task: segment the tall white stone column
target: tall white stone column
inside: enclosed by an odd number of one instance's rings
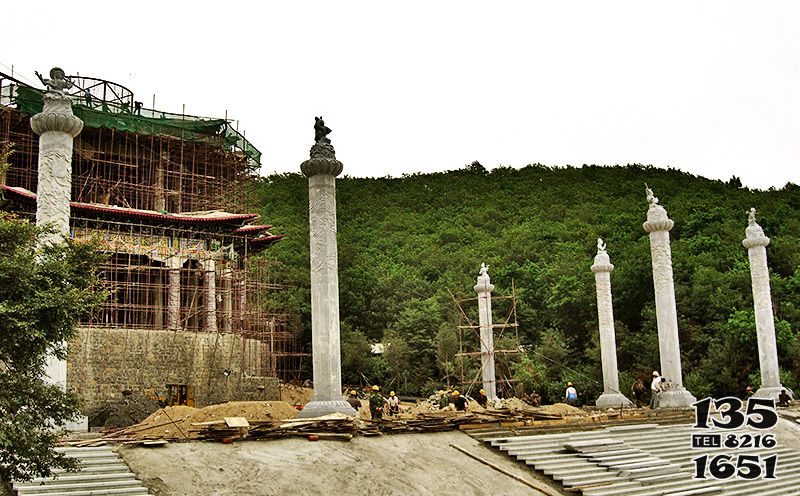
[[[180,270],[182,265],[180,255],[174,254],[167,259],[167,264],[169,268],[168,277],[167,304],[167,329],[176,331],[180,329],[180,315],[181,311],[180,304]]]
[[[315,131],[315,143],[311,149],[311,158],[301,164],[301,171],[309,180],[310,265],[312,328],[312,353],[314,392],[312,399],[297,416],[308,418],[339,412],[354,416],[358,414],[343,397],[341,384],[340,328],[339,313],[338,272],[335,177],[343,171],[342,163],[335,159],[335,151],[326,135],[330,133],[321,118],[316,118]]]
[[[614,268],[606,251],[606,246],[602,239],[598,238],[597,251],[591,270],[595,275],[600,341],[601,361],[603,376],[603,393],[596,399],[596,406],[600,408],[611,408],[631,405],[631,401],[619,391],[619,386],[613,310],[610,275]]]
[[[651,252],[661,367],[662,375],[667,381],[665,388],[660,395],[659,407],[690,407],[697,399],[683,387],[679,340],[677,314],[674,287],[669,232],[674,225],[663,206],[659,204],[651,189],[646,188],[649,205],[647,220],[643,225],[644,230],[649,233]]]
[[[217,324],[217,302],[216,279],[216,261],[213,259],[202,260],[204,272],[205,300],[205,331],[211,333],[216,333],[218,329]]]
[[[42,245],[59,244],[69,236],[69,225],[71,192],[73,141],[83,128],[83,122],[73,114],[70,97],[64,94],[63,90],[72,87],[72,83],[65,78],[64,71],[59,68],[53,68],[50,72],[50,79],[39,78],[49,89],[43,96],[43,111],[33,116],[30,121],[32,130],[39,135],[36,226],[50,226],[54,231],[42,235],[39,240]],[[46,359],[45,372],[48,382],[57,385],[66,392],[67,376],[67,362],[50,354]],[[74,423],[70,423],[65,426],[68,430],[89,430],[86,416]],[[67,344],[62,342],[61,347],[66,348]]]
[[[222,306],[223,310],[222,331],[227,333],[232,331],[233,309],[233,295],[232,270],[228,264],[223,268],[222,275],[223,284],[222,301]]]
[[[766,249],[770,242],[770,238],[765,235],[761,226],[756,223],[755,218],[756,209],[751,207],[748,219],[748,226],[746,230],[746,238],[741,242],[748,250],[753,296],[761,379],[761,386],[754,395],[755,397],[776,399],[784,388],[780,381],[776,340]]]
[[[487,397],[491,400],[497,399],[496,390],[496,372],[494,356],[493,329],[491,299],[491,293],[495,286],[491,284],[487,266],[482,262],[479,276],[477,278],[477,284],[473,287],[478,296],[479,322],[480,335],[481,357],[482,385]]]

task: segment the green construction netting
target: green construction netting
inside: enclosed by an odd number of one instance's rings
[[[73,113],[83,121],[85,126],[95,128],[107,128],[140,134],[167,135],[189,140],[194,140],[212,143],[224,148],[239,148],[254,166],[260,164],[261,153],[253,146],[224,119],[210,119],[160,112],[147,109],[133,110],[126,104],[111,103],[98,100],[82,103],[76,98],[73,102]],[[44,91],[33,88],[18,86],[14,100],[21,112],[28,115],[33,115],[42,111]]]

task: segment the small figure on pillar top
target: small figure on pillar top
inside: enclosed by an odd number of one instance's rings
[[[68,89],[73,87],[73,84],[69,77],[66,76],[64,71],[61,68],[55,67],[49,71],[50,79],[43,78],[41,74],[37,71],[34,72],[40,80],[48,89],[50,91],[62,94],[64,89]]]
[[[315,117],[315,123],[314,127],[315,131],[315,142],[319,144],[322,143],[326,144],[330,144],[331,142],[327,136],[332,130],[326,126],[321,115],[320,117]]]
[[[488,277],[488,271],[489,265],[488,267],[485,263],[481,263],[480,274],[478,274],[482,277]]]
[[[606,244],[603,240],[602,238],[598,238],[597,241],[597,248],[598,254],[602,254],[606,253]]]
[[[651,207],[657,205],[659,202],[659,198],[655,197],[653,191],[646,184],[646,188],[647,200]]]
[[[755,215],[757,210],[753,207],[751,207],[748,213],[748,222],[749,226],[753,226],[756,225]]]

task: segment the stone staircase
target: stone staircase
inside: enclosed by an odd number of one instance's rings
[[[800,495],[800,450],[795,446],[786,446],[779,438],[777,447],[767,450],[739,450],[740,454],[778,454],[777,478],[752,480],[733,478],[722,480],[692,478],[695,465],[691,459],[705,453],[691,447],[692,425],[639,424],[605,428],[601,430],[525,436],[474,436],[560,483],[568,492],[591,496],[680,496],[717,494],[724,495],[764,496],[773,495]],[[723,449],[720,453],[730,452]]]
[[[147,489],[118,455],[109,447],[95,447],[93,448],[58,448],[57,450],[80,460],[82,469],[78,472],[66,472],[60,468],[55,470],[55,478],[39,479],[24,483],[14,483],[13,488],[18,496],[85,496],[116,495],[122,496],[145,495],[149,494]]]

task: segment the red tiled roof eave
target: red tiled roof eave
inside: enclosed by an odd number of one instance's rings
[[[187,215],[173,214],[165,214],[153,211],[78,202],[70,202],[70,208],[79,211],[101,213],[115,215],[122,217],[144,218],[159,221],[164,221],[191,224],[211,224],[242,223],[258,218],[259,214],[231,214],[223,216],[213,217],[203,217]],[[25,199],[36,201],[37,195],[24,189],[3,185],[3,190],[14,194]]]

